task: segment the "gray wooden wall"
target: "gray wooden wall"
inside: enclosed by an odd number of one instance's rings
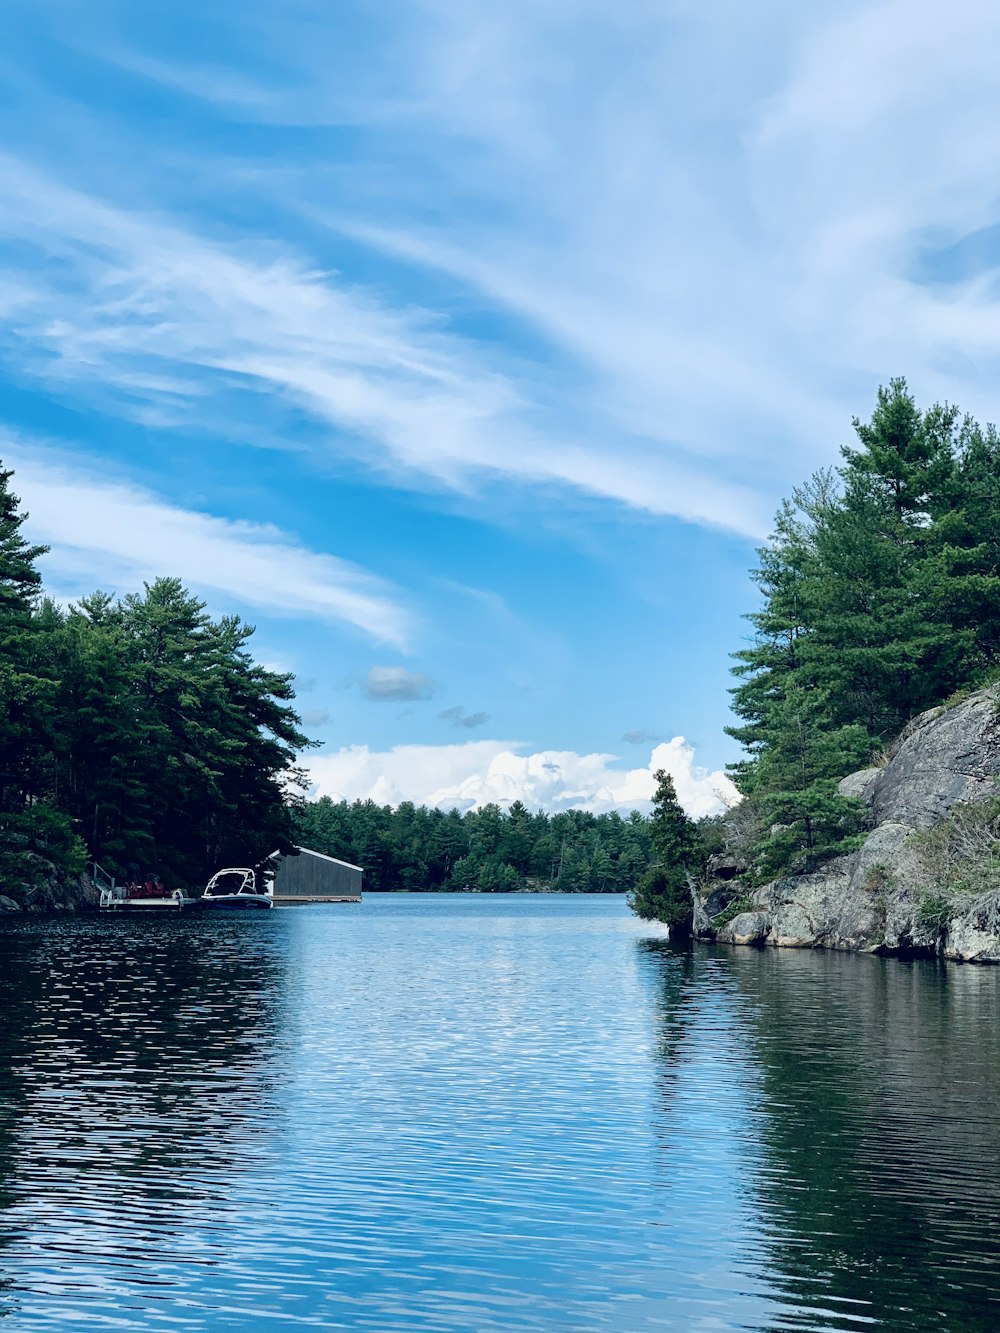
[[[362,887],[362,871],[303,852],[297,855],[284,857],[279,862],[274,881],[274,898],[360,898]]]

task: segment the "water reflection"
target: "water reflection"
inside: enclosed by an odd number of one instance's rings
[[[35,1297],[41,1272],[46,1301],[35,1313],[55,1317],[69,1296],[75,1305],[119,1285],[125,1298],[130,1280],[168,1289],[178,1281],[180,1266],[212,1263],[216,1249],[210,1232],[197,1233],[197,1222],[226,1205],[232,1179],[252,1167],[278,1129],[275,1100],[284,994],[283,971],[273,937],[247,923],[100,920],[83,923],[29,922],[0,934],[0,1229],[0,1245],[30,1256]],[[3,1298],[6,1312],[18,1306],[16,1269]]]
[[[272,1329],[307,1327],[419,1333],[511,1333],[873,1329],[901,1333],[996,1328],[1000,1265],[994,1222],[1000,1200],[998,972],[817,954],[670,949],[611,900],[413,896],[367,902],[361,911],[274,912],[260,920],[19,922],[0,931],[0,1262],[12,1284],[1,1297],[17,1328]]]
[[[830,954],[698,949],[683,962],[665,946],[647,945],[662,965],[660,1057],[664,1103],[660,1122],[669,1147],[675,1150],[680,1101],[705,1042],[713,1048],[716,1074],[710,1084],[731,1101],[698,1118],[699,1132],[708,1140],[723,1132],[732,1155],[732,1198],[716,1202],[747,1220],[743,1246],[733,1249],[732,1261],[745,1277],[745,1289],[768,1297],[773,1312],[749,1326],[770,1329],[953,1330],[974,1333],[1000,1326],[1000,1242],[993,1222],[1000,1211],[1000,1003],[1000,976],[993,970]],[[742,1080],[729,1077],[734,1062],[744,1073]]]

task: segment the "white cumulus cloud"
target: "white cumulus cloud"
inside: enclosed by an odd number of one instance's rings
[[[449,745],[400,745],[381,752],[359,744],[307,760],[315,795],[338,799],[368,799],[393,806],[405,801],[443,808],[475,809],[492,802],[506,806],[518,799],[530,808],[554,811],[578,808],[595,812],[649,810],[655,786],[654,773],[662,768],[673,777],[681,805],[695,818],[715,813],[739,800],[737,790],[723,771],[710,772],[696,764],[694,750],[682,736],[654,746],[646,767],[625,769],[612,754],[552,750],[529,752],[523,744],[501,740],[481,740]]]

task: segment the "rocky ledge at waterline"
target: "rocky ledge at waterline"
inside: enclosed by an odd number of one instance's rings
[[[840,793],[866,803],[874,826],[859,850],[830,861],[813,873],[787,877],[757,888],[749,889],[737,877],[747,869],[735,862],[717,864],[718,876],[696,895],[694,928],[697,936],[734,944],[936,955],[960,961],[1000,963],[1000,863],[993,853],[1000,844],[997,779],[1000,774],[1000,686],[977,691],[954,705],[935,708],[914,718],[888,751],[886,764],[849,775],[839,784]],[[733,917],[733,905],[744,908]]]
[[[89,875],[70,876],[39,855],[26,852],[18,856],[16,869],[8,874],[6,882],[0,882],[0,914],[27,912],[38,913],[86,911],[98,907],[99,891]]]

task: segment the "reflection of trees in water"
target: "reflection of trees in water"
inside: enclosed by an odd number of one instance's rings
[[[759,1098],[759,1076],[747,1052],[752,1046],[757,1015],[729,974],[728,959],[703,949],[679,948],[661,939],[639,941],[640,956],[658,972],[656,1054],[660,1104],[652,1127],[661,1147],[659,1185],[673,1195],[673,1208],[697,1220],[689,1241],[699,1229],[715,1251],[710,1262],[739,1264],[745,1248],[745,1227],[756,1206],[752,1178],[730,1168],[744,1142],[752,1135],[753,1111]]]
[[[88,1246],[158,1244],[183,1225],[188,1203],[221,1198],[248,1151],[273,1128],[275,1079],[283,1009],[282,933],[256,921],[103,920],[22,923],[0,934],[0,1244],[17,1245],[18,1229],[41,1227],[43,1243],[72,1244],[67,1236],[89,1230]]]
[[[758,1231],[774,1296],[787,1310],[772,1328],[869,1328],[974,1332],[1000,1325],[1000,1242],[993,1231],[1000,1204],[1000,1029],[997,1024],[999,975],[990,971],[830,954],[696,950],[685,968],[668,952],[663,955],[663,1059],[666,1070],[689,1057],[694,1044],[691,1024],[704,1019],[707,992],[739,993],[732,1015],[745,1046],[742,1058],[757,1071],[757,1123],[746,1143],[746,1174],[757,1202]]]
[[[680,1055],[686,1039],[690,1034],[697,1011],[691,984],[695,976],[696,957],[688,948],[678,948],[662,938],[638,939],[637,944],[640,955],[655,963],[659,969],[660,985],[657,1009],[658,1026],[656,1047],[660,1062],[660,1076],[673,1082],[680,1063]]]
[[[741,1044],[754,1030],[754,1013],[730,975],[727,958],[699,948],[678,947],[661,938],[638,940],[640,955],[657,967],[659,979],[656,1049],[659,1061],[658,1072],[664,1092],[664,1103],[669,1103],[669,1092],[685,1066],[710,1054],[714,1057],[741,1058],[744,1052]]]

